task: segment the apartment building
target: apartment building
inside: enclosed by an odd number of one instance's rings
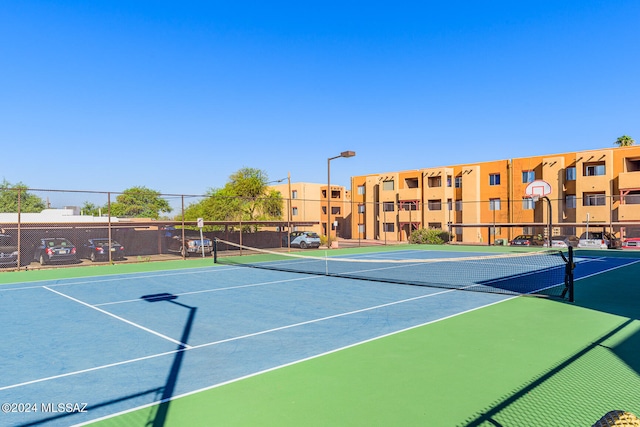
[[[547,222],[551,221],[553,234],[581,234],[588,226],[610,229],[620,237],[640,235],[640,147],[632,146],[475,163],[406,171],[371,174],[351,177],[353,207],[352,235],[364,238],[391,241],[406,241],[414,230],[421,228],[437,228],[451,231],[454,241],[472,243],[491,243],[509,240],[519,233],[547,235]],[[552,187],[547,199],[535,201],[525,196],[525,187],[534,180],[544,180]]]
[[[330,235],[332,239],[339,238],[343,238],[348,239],[352,238],[352,227],[351,223],[352,213],[352,209],[351,192],[344,187],[331,185],[330,192],[326,185],[321,188],[321,200],[322,206],[321,219],[322,223],[321,228],[323,235],[327,236],[327,224],[329,224]],[[330,209],[330,217],[328,217],[328,206]]]
[[[283,201],[283,220],[287,220],[295,222],[304,222],[313,223],[314,225],[303,227],[299,230],[295,225],[291,231],[313,231],[319,234],[323,234],[322,221],[322,210],[321,193],[324,187],[320,184],[300,182],[274,185],[269,187],[281,193]]]

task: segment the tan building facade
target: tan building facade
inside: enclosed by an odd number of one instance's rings
[[[434,228],[450,230],[455,241],[473,243],[491,243],[509,240],[519,234],[546,234],[550,208],[553,234],[580,234],[589,226],[609,229],[619,237],[640,235],[640,147],[633,146],[529,157],[406,171],[373,174],[352,177],[352,202],[353,206],[352,235],[356,237],[389,241],[406,241],[414,230],[421,228]],[[533,180],[544,180],[551,186],[551,192],[546,198],[535,201],[525,196],[525,189]]]
[[[283,220],[289,220],[295,222],[308,222],[315,224],[311,226],[304,227],[304,231],[313,231],[319,234],[323,234],[322,211],[322,191],[326,189],[326,185],[312,183],[298,182],[296,183],[276,185],[269,187],[280,192],[283,200]],[[294,228],[290,231],[303,231]]]

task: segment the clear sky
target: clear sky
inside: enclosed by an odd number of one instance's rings
[[[611,147],[616,138],[626,133],[640,142],[640,0],[563,0],[355,2],[326,0],[321,2],[280,1],[42,0],[5,0],[0,3],[0,178],[34,188],[109,191],[117,192],[133,186],[145,186],[164,193],[199,194],[224,185],[230,174],[245,166],[264,170],[273,181],[291,176],[293,182],[327,182],[327,159],[345,150],[357,151],[357,157],[331,161],[332,183],[349,186],[349,176]]]

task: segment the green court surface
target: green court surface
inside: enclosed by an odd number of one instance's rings
[[[141,408],[93,423],[97,426],[472,426],[590,426],[611,409],[640,413],[640,261],[626,266],[576,281],[576,299],[575,303],[532,297],[516,297],[482,308],[207,389],[176,398],[163,404]],[[61,277],[81,277],[104,274],[211,265],[211,259],[8,273],[0,274],[0,283]],[[589,253],[594,256],[622,256],[640,259],[640,254],[618,251]],[[213,359],[208,369],[223,369]]]

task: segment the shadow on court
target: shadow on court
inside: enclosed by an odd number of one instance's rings
[[[141,299],[151,303],[166,302],[177,305],[184,308],[188,311],[187,319],[183,328],[182,335],[164,386],[143,391],[112,400],[91,405],[85,409],[89,412],[96,409],[139,398],[143,396],[154,396],[153,402],[160,402],[156,407],[155,413],[151,412],[144,425],[152,427],[160,427],[164,426],[179,374],[196,314],[197,307],[192,307],[177,301],[178,296],[168,293],[141,296]],[[60,413],[60,414],[23,425],[23,427],[40,425],[44,423],[65,418],[74,415],[74,413]]]
[[[159,427],[164,426],[172,397],[174,393],[179,373],[183,360],[187,343],[191,332],[197,309],[197,307],[192,307],[176,301],[177,297],[172,294],[165,293],[161,294],[146,295],[141,298],[149,302],[167,302],[175,304],[188,310],[188,315],[178,347],[164,387],[163,387],[158,406],[155,413],[149,416],[153,416],[153,420],[149,420],[144,424],[148,426]]]
[[[628,411],[640,416],[640,357],[640,307],[637,303],[640,299],[640,289],[635,282],[640,274],[640,263],[635,263],[581,280],[576,283],[576,299],[575,303],[559,302],[570,306],[592,310],[595,316],[619,317],[618,325],[544,373],[485,410],[463,425],[467,427],[484,426],[535,425],[541,414],[558,414],[558,407],[564,407],[567,419],[554,419],[555,425],[591,425],[607,412],[613,410]],[[592,416],[586,416],[584,420],[571,419],[569,414],[584,414],[594,412]],[[596,407],[584,402],[592,402],[595,396],[598,401]]]

